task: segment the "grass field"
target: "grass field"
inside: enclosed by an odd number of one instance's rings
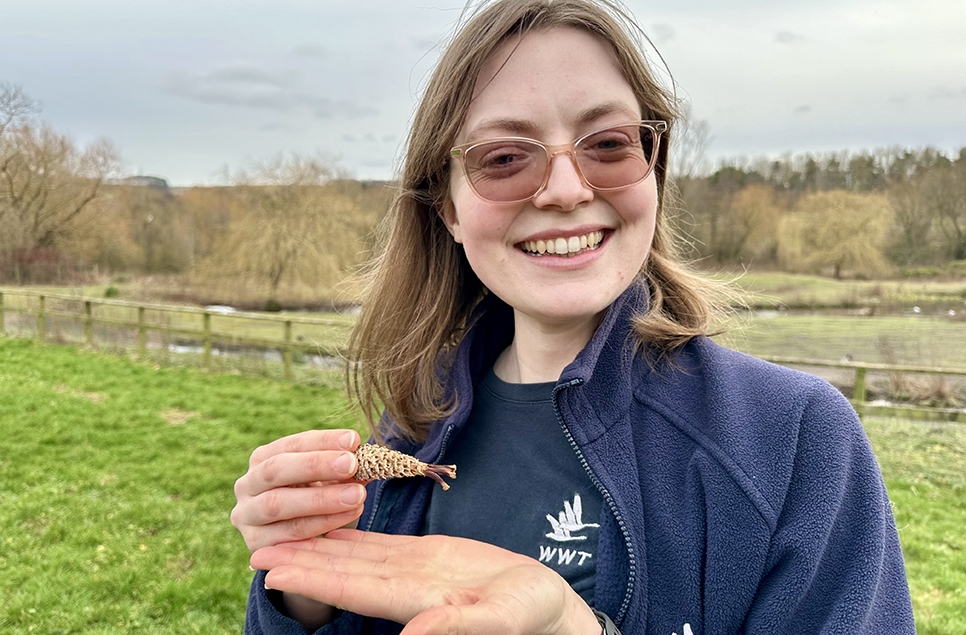
[[[903,316],[873,317],[853,315],[828,315],[783,312],[772,314],[757,314],[740,319],[733,329],[718,339],[729,346],[757,356],[780,356],[803,357],[833,361],[848,357],[855,361],[927,366],[954,369],[966,369],[966,322],[938,316]]]
[[[916,278],[876,280],[838,280],[826,277],[778,272],[750,271],[736,275],[720,274],[725,279],[735,279],[738,286],[748,293],[752,304],[764,308],[774,307],[803,308],[835,308],[870,307],[894,309],[904,307],[910,309],[914,306],[942,305],[966,311],[966,278],[960,274],[958,279],[954,276],[944,279]]]
[[[279,382],[249,376],[209,373],[195,369],[159,367],[69,347],[41,346],[30,341],[0,338],[0,551],[0,633],[241,633],[245,600],[250,577],[245,546],[227,518],[234,501],[231,484],[245,471],[251,449],[278,436],[310,428],[354,424],[339,393],[329,388]]]
[[[0,634],[240,633],[250,576],[245,545],[229,522],[233,481],[244,472],[251,449],[279,436],[313,427],[357,425],[332,378],[307,385],[227,373],[209,373],[193,368],[164,367],[85,350],[0,337],[0,567]],[[870,419],[866,424],[890,488],[911,581],[919,631],[923,635],[962,635],[966,626],[966,427]]]

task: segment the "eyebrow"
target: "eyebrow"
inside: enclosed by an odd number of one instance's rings
[[[466,141],[471,142],[484,137],[488,132],[495,131],[507,132],[516,136],[534,136],[539,126],[534,122],[529,120],[507,117],[485,120],[475,127],[467,134]],[[604,117],[615,113],[628,115],[629,119],[639,120],[640,115],[632,110],[623,101],[613,101],[597,105],[580,112],[575,120],[580,125],[590,124]]]

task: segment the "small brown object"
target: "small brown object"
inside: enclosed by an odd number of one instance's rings
[[[443,475],[452,478],[456,478],[456,465],[444,465],[426,464],[407,454],[382,446],[371,444],[361,444],[355,453],[358,463],[358,468],[354,478],[360,481],[367,481],[400,477],[423,476],[431,478],[440,484],[444,490],[448,490],[450,486],[442,479]]]

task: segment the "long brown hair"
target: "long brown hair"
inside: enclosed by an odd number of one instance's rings
[[[643,50],[643,33],[623,6],[612,0],[499,0],[484,4],[471,14],[447,47],[427,86],[411,127],[399,188],[386,223],[385,248],[367,271],[367,286],[362,312],[350,339],[347,376],[350,392],[365,412],[377,437],[383,435],[373,416],[384,406],[395,433],[416,440],[425,439],[429,424],[448,414],[455,404],[444,402],[440,371],[462,337],[469,316],[485,289],[469,265],[460,246],[452,239],[438,213],[449,196],[450,174],[449,152],[465,118],[481,68],[502,43],[529,32],[564,27],[586,30],[611,44],[622,72],[638,99],[644,119],[665,120],[670,125],[657,157],[655,172],[659,200],[653,244],[639,279],[648,285],[650,296],[649,310],[635,320],[634,328],[647,352],[664,356],[695,336],[706,332],[712,313],[708,282],[690,272],[677,252],[677,240],[664,210],[669,146],[678,113],[674,97],[655,79]]]

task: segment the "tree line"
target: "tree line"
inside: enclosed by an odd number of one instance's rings
[[[98,140],[82,148],[40,118],[40,106],[18,86],[0,83],[0,283],[64,283],[119,273],[135,275],[172,274],[190,280],[192,285],[242,285],[272,301],[284,289],[301,286],[316,293],[330,289],[370,256],[376,228],[391,204],[392,184],[359,182],[348,178],[327,158],[289,154],[228,175],[224,187],[169,188],[161,179],[121,178],[119,152],[109,140]],[[709,136],[706,122],[697,122],[686,129],[672,155],[673,197],[665,203],[680,229],[691,238],[692,257],[712,267],[752,266],[843,276],[884,276],[905,268],[937,267],[966,258],[966,146],[952,156],[933,148],[786,155],[779,158],[731,159],[712,169],[702,168]]]
[[[885,276],[905,269],[937,267],[966,258],[966,145],[951,156],[932,147],[913,149],[895,147],[863,152],[833,152],[822,154],[788,154],[779,158],[730,159],[705,173],[697,173],[695,160],[677,172],[677,221],[682,230],[692,237],[693,256],[718,265],[758,266],[837,276]],[[684,132],[684,156],[701,154],[707,128]]]
[[[160,178],[119,178],[119,154],[110,142],[101,139],[82,149],[39,117],[40,107],[18,86],[0,83],[0,283],[67,283],[120,272],[136,275],[175,274],[189,278],[192,287],[243,286],[272,303],[283,288],[297,287],[330,289],[369,256],[375,228],[389,206],[391,191],[382,183],[363,183],[346,178],[329,158],[288,154],[226,176],[225,187],[171,188]]]

